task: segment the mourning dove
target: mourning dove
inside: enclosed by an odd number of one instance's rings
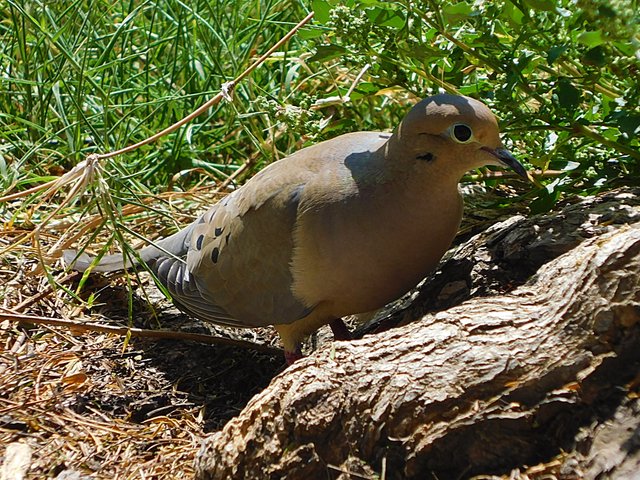
[[[457,184],[466,171],[486,165],[506,165],[525,178],[528,172],[501,144],[496,118],[484,104],[469,97],[441,94],[422,100],[409,111],[393,134],[380,132],[359,132],[346,134],[299,151],[266,167],[240,188],[231,193],[178,233],[141,250],[139,255],[166,287],[178,308],[202,320],[237,327],[259,327],[273,324],[280,335],[288,363],[300,357],[300,342],[311,332],[344,316],[378,309],[408,291],[436,266],[457,233],[464,205]],[[122,254],[105,256],[92,269],[106,273],[125,268]],[[86,270],[94,259],[68,250],[64,258],[78,270]]]

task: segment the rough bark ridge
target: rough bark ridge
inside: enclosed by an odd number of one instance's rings
[[[589,207],[600,209],[603,201],[586,202],[578,212],[602,234],[583,241],[566,240],[567,213],[537,219],[546,229],[532,232],[542,242],[547,232],[549,257],[567,252],[539,268],[526,284],[499,296],[475,298],[402,327],[349,342],[338,342],[291,366],[248,404],[241,414],[206,440],[195,464],[200,478],[364,478],[384,472],[386,478],[455,478],[502,471],[551,458],[561,450],[579,449],[584,462],[568,467],[568,476],[581,474],[591,477],[637,467],[638,406],[633,399],[640,362],[640,223],[623,224],[639,217],[637,191],[609,196],[604,212],[588,214]],[[509,222],[492,229],[488,236],[501,232],[531,242],[531,234]],[[604,456],[597,447],[612,436],[620,440],[608,446],[618,454]],[[607,212],[623,215],[614,220],[602,221]],[[460,249],[472,249],[474,238]]]

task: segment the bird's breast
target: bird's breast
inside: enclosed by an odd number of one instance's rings
[[[309,306],[322,304],[337,316],[374,310],[399,297],[414,286],[435,267],[450,245],[458,229],[462,211],[462,203],[456,189],[453,195],[440,195],[433,199],[425,198],[415,199],[392,192],[388,195],[379,195],[373,200],[364,196],[350,200],[348,205],[331,205],[302,216],[299,220],[294,239],[295,245],[292,261],[293,286],[294,294]]]

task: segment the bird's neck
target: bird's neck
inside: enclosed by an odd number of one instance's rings
[[[437,185],[447,191],[457,193],[458,184],[466,171],[462,168],[455,168],[463,163],[454,158],[446,158],[439,145],[435,145],[432,152],[415,152],[410,144],[400,141],[395,132],[389,139],[376,153],[377,157],[383,159],[381,163],[387,173],[387,177],[396,179],[408,185],[415,184],[420,188],[425,188],[420,186],[425,180],[431,185]]]

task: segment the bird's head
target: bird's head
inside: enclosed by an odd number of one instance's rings
[[[414,106],[404,118],[394,134],[395,148],[403,149],[403,155],[438,166],[439,170],[446,171],[459,178],[469,170],[487,165],[508,166],[523,178],[529,178],[526,170],[510,152],[502,146],[496,118],[489,108],[480,101],[464,96],[441,94],[424,99]]]

